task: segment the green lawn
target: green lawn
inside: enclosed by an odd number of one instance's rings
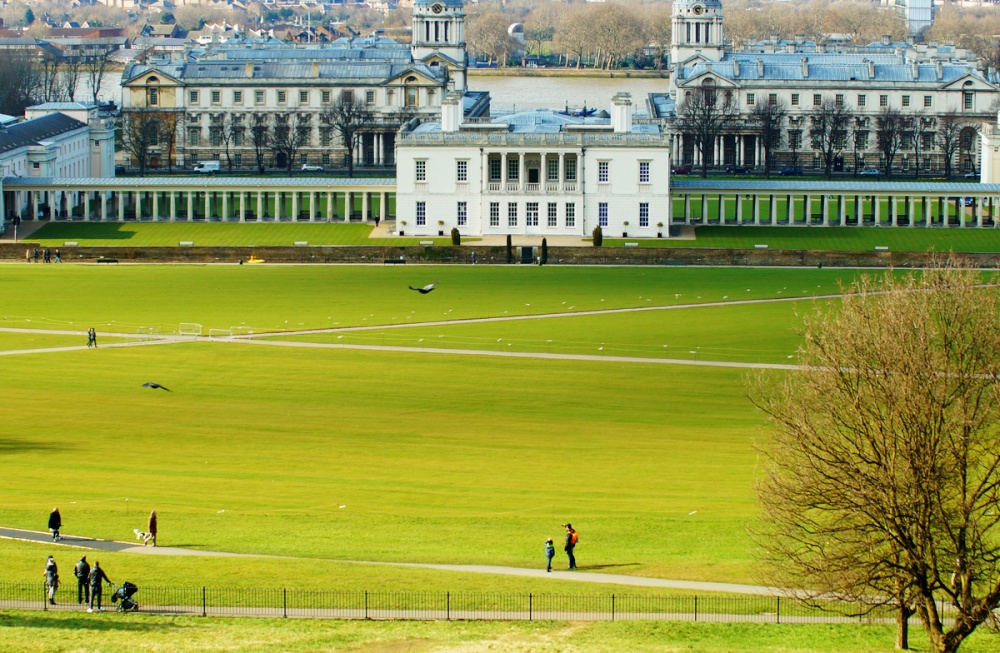
[[[254,653],[265,650],[292,653],[315,653],[331,651],[364,651],[370,653],[434,651],[471,653],[489,651],[496,653],[618,653],[625,651],[640,653],[666,652],[725,653],[744,651],[756,653],[879,653],[890,650],[893,634],[891,625],[802,625],[633,622],[573,623],[559,622],[421,622],[323,621],[288,619],[243,619],[104,614],[98,615],[46,613],[0,612],[0,627],[4,634],[0,651],[23,653],[66,651],[125,653],[169,651],[176,653]],[[960,649],[969,653],[991,653],[1000,650],[1000,636],[979,630]],[[911,644],[914,651],[929,651],[929,644],[918,628],[911,628]]]
[[[432,240],[439,245],[451,245],[450,237],[369,238],[373,228],[370,224],[302,223],[251,223],[247,224],[210,222],[204,223],[78,223],[55,222],[46,224],[27,238],[27,242],[37,242],[44,247],[63,247],[67,241],[77,242],[82,246],[131,247],[173,247],[182,242],[190,242],[197,246],[292,246],[297,242],[306,242],[310,246],[417,246],[421,240]]]
[[[770,249],[848,251],[873,251],[876,246],[887,246],[892,252],[913,251],[1000,252],[1000,229],[957,228],[945,229],[941,228],[873,227],[823,227],[819,226],[796,228],[784,226],[704,226],[696,227],[696,240],[605,238],[605,246],[614,247],[621,246],[626,242],[636,242],[642,247],[753,249],[758,244],[767,244]]]

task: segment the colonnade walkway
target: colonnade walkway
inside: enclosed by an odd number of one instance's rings
[[[37,178],[7,177],[3,179],[0,197],[0,216],[21,216],[22,220],[75,221],[272,221],[367,221],[376,217],[382,220],[393,219],[395,212],[395,178],[252,177],[178,177],[80,178]]]
[[[1000,184],[985,184],[965,182],[919,182],[913,181],[871,182],[859,180],[831,181],[795,181],[785,178],[769,181],[738,179],[702,179],[673,177],[671,181],[671,224],[695,225],[869,226],[918,227],[997,227],[1000,222]]]

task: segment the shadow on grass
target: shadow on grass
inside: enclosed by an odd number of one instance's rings
[[[183,630],[188,627],[174,623],[163,623],[162,619],[154,623],[128,620],[104,618],[97,615],[81,615],[65,616],[57,611],[51,614],[25,613],[12,612],[0,614],[0,628],[13,627],[17,628],[104,631],[161,632],[165,629]],[[104,610],[109,614],[113,614],[113,610]]]
[[[20,453],[32,451],[53,451],[67,449],[62,445],[56,445],[51,443],[38,441],[26,440],[0,439],[0,455]]]
[[[640,563],[621,563],[619,564],[591,565],[578,566],[575,571],[588,571],[624,567],[632,567],[639,566]]]
[[[44,225],[32,234],[32,237],[40,239],[73,239],[82,240],[86,239],[119,240],[128,240],[136,237],[136,232],[130,225],[122,224],[102,224],[51,223]]]

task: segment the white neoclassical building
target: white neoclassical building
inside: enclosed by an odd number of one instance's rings
[[[631,95],[622,92],[614,97],[611,115],[579,116],[540,110],[506,116],[487,122],[463,122],[463,95],[452,92],[442,103],[441,121],[413,121],[402,129],[397,140],[397,229],[405,235],[445,235],[456,227],[462,235],[589,235],[597,225],[609,236],[655,237],[669,225],[669,192],[670,158],[668,137],[659,123],[634,121]]]

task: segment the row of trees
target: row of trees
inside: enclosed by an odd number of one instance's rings
[[[0,56],[0,113],[11,115],[21,115],[26,107],[42,102],[75,101],[79,99],[79,90],[83,82],[91,89],[90,97],[85,99],[96,104],[100,90],[108,70],[108,63],[105,57],[95,57],[85,61],[65,61],[53,55],[37,58],[24,55]]]
[[[797,167],[798,152],[807,137],[810,149],[818,154],[822,162],[825,176],[831,179],[835,163],[846,151],[853,154],[856,173],[870,147],[869,136],[874,136],[875,149],[881,155],[884,176],[891,178],[896,157],[902,151],[912,151],[914,155],[914,177],[921,173],[921,155],[936,147],[943,160],[945,176],[950,178],[956,153],[964,146],[970,125],[961,114],[951,111],[941,116],[928,116],[918,112],[905,113],[894,107],[883,107],[875,116],[859,115],[847,104],[828,98],[808,113],[791,115],[786,104],[780,99],[759,102],[754,105],[747,120],[730,94],[723,95],[714,88],[706,87],[692,91],[678,107],[674,130],[692,137],[702,161],[701,172],[705,177],[718,137],[736,132],[753,134],[757,137],[764,154],[764,175],[769,178],[775,152],[784,148],[792,151],[792,167]],[[795,129],[785,129],[794,120]]]
[[[290,176],[302,150],[310,146],[313,127],[313,114],[301,112],[236,114],[225,112],[213,116],[209,128],[211,144],[221,150],[229,170],[233,170],[235,149],[248,147],[252,148],[255,166],[260,174],[264,173],[268,154],[275,153]],[[138,107],[122,113],[122,144],[139,169],[140,176],[144,176],[154,150],[166,157],[168,168],[172,170],[178,132],[178,113]],[[353,152],[363,132],[378,124],[378,117],[363,100],[344,94],[318,115],[320,128],[328,131],[331,141],[336,137],[348,153]],[[406,112],[399,112],[391,117],[391,122],[397,126],[413,117]],[[349,177],[354,175],[353,156],[346,156]]]

